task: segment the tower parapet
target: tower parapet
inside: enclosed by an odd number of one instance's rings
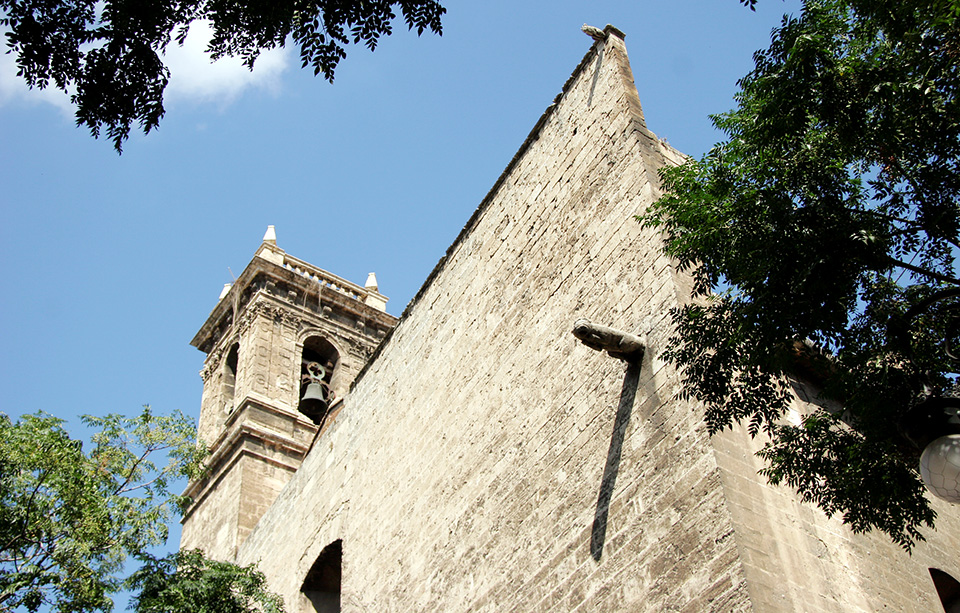
[[[197,438],[211,450],[206,477],[190,484],[185,493],[193,499],[183,519],[182,548],[200,547],[217,559],[233,559],[236,550],[293,473],[322,429],[336,417],[351,383],[397,320],[384,311],[388,299],[379,292],[375,282],[362,287],[289,255],[276,245],[276,235],[271,225],[251,261],[233,284],[224,288],[217,304],[190,344],[207,354],[201,373],[204,385]],[[310,382],[322,389],[321,402],[309,406],[302,399]]]

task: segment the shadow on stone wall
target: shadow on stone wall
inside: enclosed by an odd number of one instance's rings
[[[600,488],[591,535],[590,551],[593,558],[598,562],[601,558],[605,540],[608,515],[618,473],[625,434],[631,418],[638,387],[641,368],[641,363],[630,363],[625,374],[612,435]]]

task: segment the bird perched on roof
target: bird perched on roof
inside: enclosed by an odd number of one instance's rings
[[[581,28],[582,31],[595,40],[599,41],[603,41],[606,39],[606,35],[604,31],[596,27],[584,23]]]

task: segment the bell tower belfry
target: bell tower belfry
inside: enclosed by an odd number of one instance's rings
[[[205,477],[189,484],[185,494],[193,499],[183,518],[181,549],[201,548],[214,559],[232,560],[238,547],[298,467],[316,437],[337,416],[350,385],[397,319],[385,312],[387,298],[379,293],[373,272],[363,288],[291,256],[277,246],[274,226],[270,226],[253,258],[233,284],[225,286],[215,307],[190,344],[207,354],[201,373],[204,383],[197,438],[211,450]]]

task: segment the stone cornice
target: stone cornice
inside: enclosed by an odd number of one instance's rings
[[[306,444],[297,441],[290,437],[254,424],[245,423],[236,428],[229,429],[214,445],[214,450],[207,464],[207,474],[202,478],[189,484],[183,494],[191,498],[191,502],[181,521],[185,521],[236,463],[245,455],[254,457],[293,472],[297,470],[302,459],[312,444],[314,436],[310,436],[310,443]],[[248,442],[262,443],[278,451],[278,455],[265,455],[247,447]],[[271,411],[276,414],[289,415],[279,411]],[[289,461],[282,460],[289,457]]]
[[[297,413],[272,406],[255,398],[246,398],[239,409],[228,418],[224,431],[211,447],[211,454],[207,462],[207,471],[204,477],[189,483],[183,494],[192,499],[180,522],[187,520],[238,462],[245,457],[250,457],[279,467],[292,473],[298,469],[302,460],[312,448],[320,436],[330,425],[344,403],[343,397],[336,399],[330,407],[330,416],[321,430]],[[298,441],[288,435],[249,422],[237,424],[241,416],[252,411],[258,411],[293,422],[307,432],[309,440]],[[247,443],[261,443],[276,450],[277,454],[267,455],[256,451]]]
[[[277,247],[264,243],[227,293],[221,298],[190,343],[208,354],[214,349],[234,326],[241,328],[248,307],[262,296],[268,296],[283,310],[303,313],[307,320],[323,317],[323,307],[327,307],[387,331],[395,325],[397,318],[366,302],[378,305],[386,304],[387,298],[374,290],[366,289],[284,253]],[[294,302],[264,290],[272,283],[275,287],[278,282],[295,289]],[[304,306],[308,302],[318,306],[315,311]]]

